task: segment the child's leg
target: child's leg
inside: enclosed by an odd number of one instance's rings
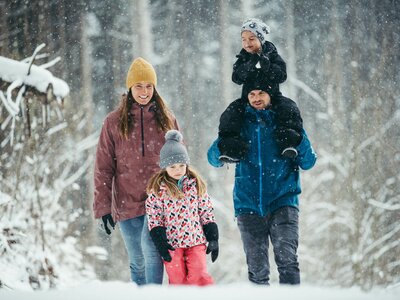
[[[274,100],[275,102],[272,109],[276,112],[277,128],[275,133],[277,140],[278,146],[282,154],[286,156],[292,157],[297,155],[297,153],[293,153],[288,155],[285,155],[286,150],[297,152],[295,148],[301,142],[302,134],[303,123],[300,112],[295,102],[288,98],[281,96]]]
[[[185,250],[187,273],[187,284],[203,286],[213,284],[214,282],[212,278],[207,271],[206,254],[206,246],[203,244],[189,248]]]
[[[292,129],[301,134],[303,127],[303,122],[300,111],[296,103],[292,100],[283,96],[279,96],[274,99],[274,102],[272,108],[275,112],[277,116],[277,122],[279,127],[288,128]]]
[[[226,156],[235,160],[243,159],[247,151],[248,147],[247,143],[240,139],[240,134],[244,119],[244,115],[245,107],[246,102],[242,99],[237,99],[229,105],[227,109],[223,112],[220,118],[219,131],[218,135],[220,139],[218,146],[222,156]]]
[[[245,106],[246,102],[241,98],[232,102],[225,110],[221,115],[220,119],[219,130],[219,137],[232,136],[239,136],[241,129],[244,117]]]
[[[178,248],[173,251],[169,251],[172,258],[171,262],[166,262],[164,261],[165,268],[168,275],[169,283],[170,284],[174,284],[179,285],[186,284],[187,270],[185,264],[184,257],[184,253],[185,249],[181,248]]]

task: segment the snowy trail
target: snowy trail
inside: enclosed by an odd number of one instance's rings
[[[189,287],[153,286],[139,287],[131,283],[121,282],[106,282],[94,281],[82,285],[62,290],[32,292],[14,291],[0,291],[0,300],[6,300],[10,299],[17,300],[22,299],[39,300],[56,299],[60,300],[81,299],[105,300],[114,299],[122,300],[129,299],[151,299],[174,300],[183,298],[193,300],[198,300],[227,299],[231,300],[256,299],[271,299],[282,300],[286,299],[307,300],[356,300],[360,299],[365,300],[396,300],[400,299],[400,286],[390,289],[377,289],[367,293],[361,291],[355,288],[346,289],[330,288],[322,288],[302,285],[298,287],[292,287],[272,286],[268,288],[265,287],[253,286],[247,283],[220,285],[208,287]]]

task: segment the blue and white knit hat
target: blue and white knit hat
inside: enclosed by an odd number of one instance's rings
[[[166,141],[161,149],[160,154],[160,162],[159,166],[163,169],[174,164],[178,163],[189,164],[190,162],[189,156],[186,148],[182,141],[183,141],[183,136],[179,131],[175,130],[169,130],[165,136]]]
[[[267,38],[267,34],[271,31],[270,30],[269,26],[264,23],[264,22],[260,20],[255,18],[253,18],[246,20],[242,25],[241,29],[241,33],[244,31],[248,31],[252,32],[260,41],[262,45],[266,40]]]

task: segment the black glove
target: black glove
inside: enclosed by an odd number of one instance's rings
[[[159,227],[155,227],[150,231],[150,235],[160,255],[164,261],[169,262],[173,259],[170,255],[169,250],[173,251],[175,250],[167,241],[166,228],[161,226],[157,226]]]
[[[214,263],[218,256],[219,252],[219,247],[218,240],[219,236],[218,227],[216,223],[214,222],[210,222],[210,223],[203,225],[203,229],[206,239],[208,242],[208,248],[207,246],[206,254],[212,253],[211,254],[211,259]]]
[[[251,74],[255,69],[255,66],[259,60],[259,55],[257,54],[251,54],[249,53],[245,55],[241,54],[237,55],[238,59],[234,65],[233,68],[232,80],[236,83],[238,84],[242,84],[248,79]]]
[[[302,139],[302,135],[301,135],[296,131],[294,129],[286,128],[277,128],[275,132],[275,134],[278,144],[279,149],[282,151],[287,148],[291,147],[295,148],[299,145]]]
[[[102,215],[102,219],[106,233],[109,235],[111,234],[111,230],[108,228],[107,223],[108,222],[114,231],[115,227],[115,223],[113,219],[111,214],[107,214],[103,216]]]
[[[244,141],[238,137],[221,137],[218,143],[218,147],[220,151],[221,155],[221,157],[226,157],[230,159],[234,162],[238,162],[239,160],[244,159],[248,151],[249,147],[249,145]]]
[[[268,72],[270,67],[270,61],[268,56],[264,54],[261,54],[259,59],[261,67],[264,72]]]

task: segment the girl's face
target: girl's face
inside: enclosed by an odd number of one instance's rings
[[[188,165],[184,164],[178,163],[179,164],[174,164],[168,167],[166,167],[167,174],[172,178],[176,180],[178,180],[183,176],[186,174],[187,166]]]
[[[251,54],[258,53],[261,49],[261,43],[259,39],[257,38],[255,34],[249,31],[243,31],[241,35],[242,39],[242,47],[249,53],[253,53]]]
[[[132,86],[131,91],[133,97],[135,101],[142,105],[145,105],[152,99],[154,91],[154,87],[152,83],[142,81],[137,83]]]
[[[257,110],[261,110],[266,108],[266,107],[270,105],[271,101],[270,95],[266,92],[262,90],[252,90],[248,95],[249,102],[251,106]]]

